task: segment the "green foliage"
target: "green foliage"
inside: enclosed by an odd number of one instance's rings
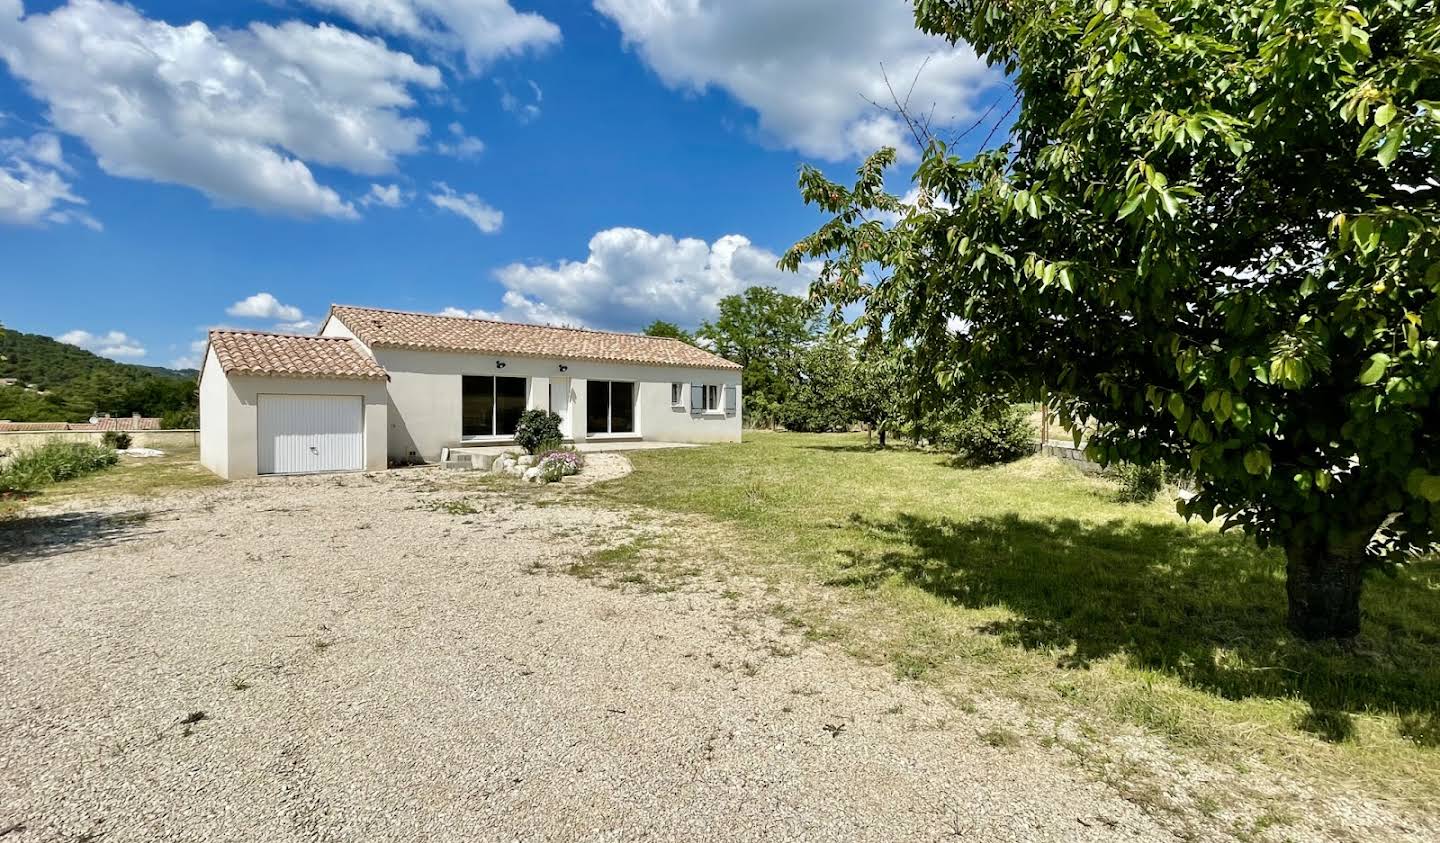
[[[1291,623],[1307,638],[1355,633],[1360,579],[1338,597],[1314,589],[1348,567],[1398,562],[1434,549],[1440,521],[1440,195],[1434,180],[1440,145],[1440,22],[1433,0],[1315,0],[1298,4],[1251,0],[1035,0],[917,0],[916,17],[922,31],[968,43],[1015,81],[1020,109],[1007,144],[965,160],[932,141],[916,173],[921,203],[904,207],[883,188],[893,149],[872,155],[849,190],[811,169],[800,177],[803,196],[835,217],[788,252],[781,264],[796,270],[805,257],[826,259],[813,292],[837,309],[863,303],[863,325],[913,349],[937,401],[951,400],[957,386],[1052,395],[1051,408],[1076,424],[1094,418],[1090,455],[1102,463],[1159,461],[1195,476],[1198,490],[1182,512],[1246,530],[1263,546],[1284,545],[1291,559]],[[893,227],[876,220],[880,213],[902,215]]]
[[[748,289],[742,294],[727,296],[720,301],[717,320],[702,325],[696,336],[711,343],[716,353],[742,366],[742,385],[746,401],[746,421],[752,425],[761,426],[777,423],[782,407],[789,395],[796,357],[816,342],[819,334],[819,324],[812,309],[805,300],[770,288],[756,286]]]
[[[119,459],[114,449],[93,444],[51,440],[39,447],[22,452],[0,470],[0,492],[33,492],[53,483],[71,479],[115,465]]]
[[[958,452],[968,462],[975,465],[989,465],[1007,463],[1035,453],[1035,433],[1028,414],[1023,408],[1005,403],[990,402],[963,411],[942,427],[937,437],[939,443]]]
[[[1119,485],[1117,499],[1123,502],[1140,503],[1148,503],[1155,500],[1165,485],[1166,479],[1163,463],[1138,464],[1123,462],[1107,468],[1107,475]]]
[[[113,431],[107,431],[102,434],[101,441],[104,446],[116,450],[126,450],[130,448],[132,444],[133,438],[128,432],[111,430]]]
[[[16,386],[0,385],[0,418],[16,421],[84,421],[96,412],[125,417],[137,412],[148,417],[161,417],[167,412],[194,408],[197,404],[195,373],[118,363],[48,337],[22,333],[0,327],[0,378],[16,379]],[[35,384],[33,391],[24,387]]]
[[[643,332],[647,336],[677,339],[688,344],[695,345],[695,339],[693,335],[672,323],[657,319],[648,325]]]
[[[198,406],[172,410],[164,413],[161,417],[161,427],[167,430],[194,430],[199,428],[199,415]]]
[[[789,361],[784,372],[785,398],[775,409],[773,420],[787,429],[802,432],[826,432],[847,430],[854,418],[852,408],[856,364],[852,350],[841,341],[823,341],[798,353]]]
[[[523,448],[527,453],[536,454],[542,445],[552,446],[562,441],[560,430],[561,419],[557,414],[545,410],[531,409],[523,412],[518,420],[515,436],[516,444]]]

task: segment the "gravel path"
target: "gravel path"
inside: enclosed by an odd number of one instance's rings
[[[696,592],[624,593],[556,572],[589,552],[665,525],[574,505],[562,489],[517,493],[452,473],[420,470],[373,475],[252,481],[125,506],[31,513],[25,527],[0,534],[0,841],[683,840],[1169,840],[1148,816],[1039,746],[993,747],[978,735],[982,722],[881,669],[864,667],[827,647],[801,642],[742,602]]]

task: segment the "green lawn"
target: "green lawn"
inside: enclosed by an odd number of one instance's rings
[[[53,484],[31,492],[0,500],[0,518],[16,515],[31,506],[82,498],[108,499],[121,495],[150,497],[174,490],[217,485],[224,482],[198,464],[198,448],[171,450],[161,457],[122,457],[118,465],[64,482]]]
[[[747,433],[744,445],[632,453],[635,473],[595,492],[606,500],[706,516],[729,527],[697,543],[680,536],[666,553],[681,566],[705,557],[773,581],[777,610],[863,657],[890,663],[900,676],[938,683],[966,705],[967,695],[1004,694],[1043,718],[1077,722],[1101,735],[1114,726],[1132,725],[1163,737],[1176,750],[1242,768],[1256,757],[1317,781],[1357,781],[1368,791],[1412,802],[1440,791],[1440,563],[1415,564],[1395,580],[1376,575],[1367,585],[1365,630],[1358,647],[1308,646],[1291,638],[1284,626],[1283,559],[1276,553],[1260,553],[1244,538],[1180,520],[1167,500],[1144,506],[1117,503],[1112,484],[1043,457],[991,469],[956,468],[940,454],[903,449],[875,450],[860,436]]]

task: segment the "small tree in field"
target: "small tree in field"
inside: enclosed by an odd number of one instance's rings
[[[814,295],[838,307],[863,303],[866,326],[907,344],[940,401],[957,385],[1051,395],[1050,408],[1077,423],[1095,419],[1090,451],[1101,463],[1162,463],[1195,476],[1199,488],[1181,512],[1239,528],[1286,553],[1290,626],[1308,640],[1358,634],[1364,572],[1434,550],[1440,519],[1440,63],[1440,16],[1430,0],[916,0],[919,29],[970,45],[1015,81],[1020,112],[1004,147],[963,160],[932,140],[916,173],[921,203],[906,207],[883,189],[892,150],[871,157],[850,190],[809,169],[800,177],[803,196],[836,217],[787,253],[781,264],[795,270],[807,256],[827,259]]]
[[[886,447],[888,434],[899,426],[906,417],[907,397],[907,385],[902,377],[902,363],[897,357],[877,349],[865,351],[855,365],[851,378],[849,393],[849,413],[854,420],[865,423],[869,431],[878,436],[878,445]]]

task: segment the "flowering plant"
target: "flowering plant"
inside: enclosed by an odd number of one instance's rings
[[[583,465],[583,458],[578,452],[571,450],[557,450],[544,455],[538,464],[542,475],[546,482],[555,482],[563,477],[578,474]]]

